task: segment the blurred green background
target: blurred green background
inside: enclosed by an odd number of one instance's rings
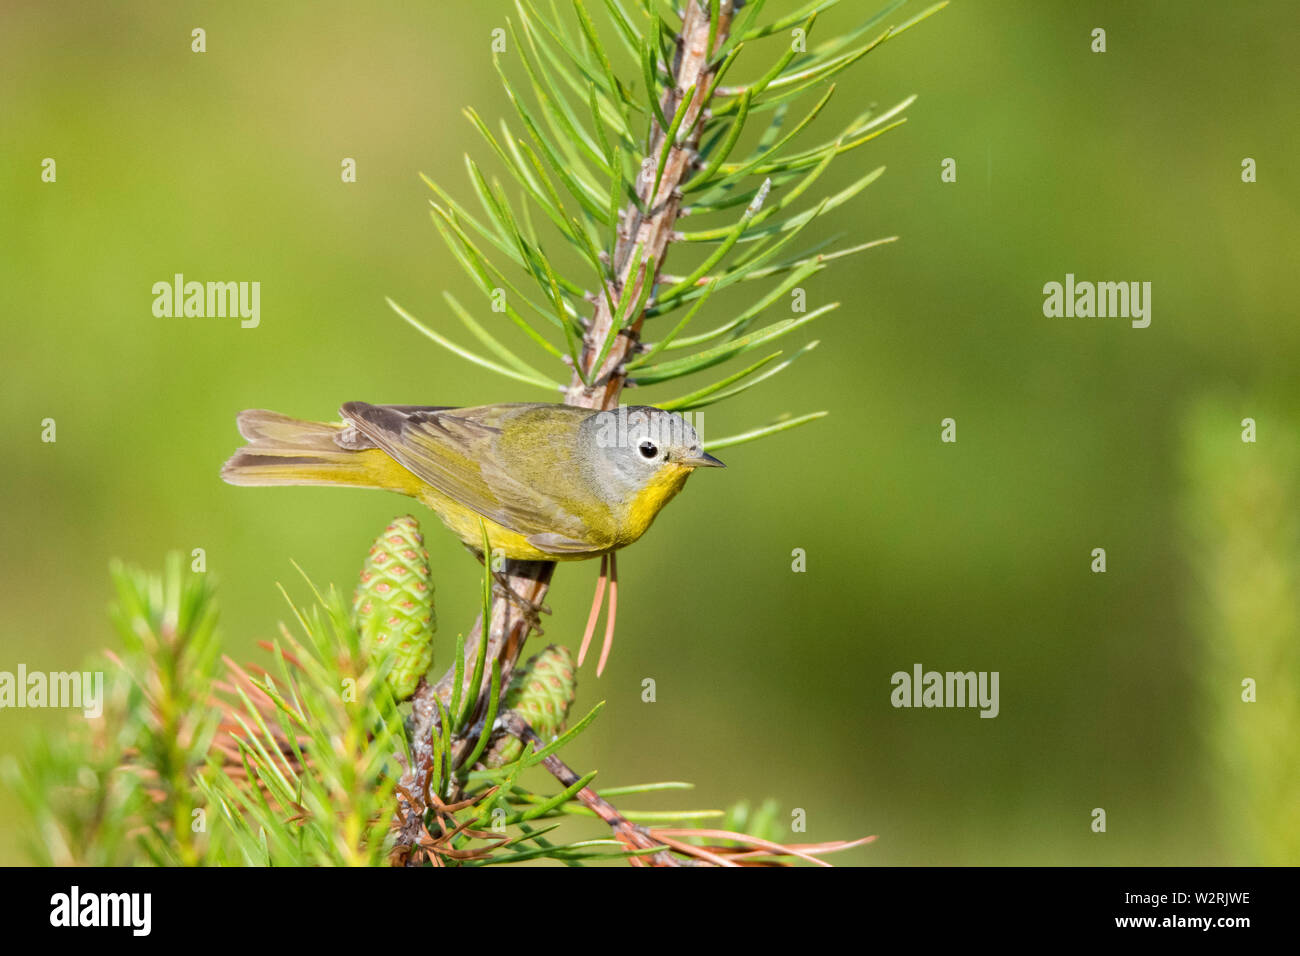
[[[886,176],[812,229],[854,243],[896,234],[901,240],[834,266],[807,285],[810,308],[837,299],[843,307],[798,334],[823,346],[772,382],[704,413],[706,439],[742,430],[787,411],[831,410],[827,420],[721,454],[730,468],[699,476],[622,562],[619,634],[606,676],[583,669],[578,707],[609,706],[568,757],[607,785],[682,778],[698,790],[657,804],[721,807],[743,796],[805,809],[810,841],[880,834],[842,862],[881,864],[1119,864],[1300,863],[1297,761],[1297,467],[1300,329],[1296,322],[1295,4],[957,2],[847,72],[816,133],[829,137],[871,100],[887,105],[918,92],[906,125],[837,162],[821,185],[834,192],[879,163]],[[238,443],[233,416],[248,406],[329,419],[344,400],[465,405],[548,396],[472,368],[420,337],[383,304],[386,294],[441,331],[466,339],[441,302],[443,288],[491,317],[430,224],[422,170],[469,199],[462,155],[487,153],[460,109],[470,103],[493,122],[508,108],[491,68],[488,33],[508,16],[506,3],[93,4],[8,2],[0,26],[0,266],[6,342],[0,365],[7,444],[0,576],[5,583],[0,669],[69,670],[108,642],[109,558],[158,567],[166,550],[203,548],[220,585],[227,648],[241,660],[288,615],[275,583],[306,599],[293,559],[316,580],[351,587],[369,541],[395,513],[421,516],[438,578],[442,650],[474,620],[479,567],[419,506],[386,494],[328,489],[240,489],[219,482],[218,467]],[[919,662],[928,669],[1000,671],[1002,714],[891,708],[889,675]],[[1082,279],[1152,281],[1153,322],[1141,331],[1121,320],[1044,318],[1042,285],[1070,272]],[[262,323],[153,317],[151,285],[179,271],[193,280],[260,280]],[[597,570],[589,563],[557,572],[546,639],[577,642]],[[27,727],[58,727],[60,713],[0,710],[0,750],[12,752]],[[0,863],[17,861],[19,817],[0,793]],[[813,40],[875,11],[852,2],[821,19]],[[737,64],[745,79],[766,69],[771,48]],[[627,396],[648,403],[685,391],[675,383]],[[1261,680],[1258,704],[1238,702],[1244,676]],[[1240,419],[1257,418],[1259,444],[1240,442]],[[1089,572],[1091,548],[1107,548],[1107,574]],[[958,444],[940,444],[939,422],[957,420]],[[208,53],[190,53],[192,27],[206,28]],[[357,159],[358,183],[340,182],[341,158]],[[1108,53],[1090,52],[1092,28],[1107,29]],[[1108,833],[1090,832],[1092,808],[1107,809]],[[57,159],[57,184],[40,182],[42,158]],[[1258,161],[1258,183],[1240,181],[1242,158]],[[807,549],[807,573],[791,573],[791,549]],[[957,159],[958,182],[939,181],[944,157]],[[44,418],[57,419],[57,444],[39,441]],[[645,677],[657,680],[657,703],[640,700]]]

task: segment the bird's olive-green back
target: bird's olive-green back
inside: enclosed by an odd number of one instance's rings
[[[516,403],[460,408],[378,406],[357,402],[344,405],[341,414],[367,438],[435,489],[483,516],[525,536],[544,535],[559,548],[568,540],[576,549],[609,545],[618,537],[620,489],[612,488],[594,471],[588,443],[580,439],[582,423],[596,413],[588,409],[556,404]]]

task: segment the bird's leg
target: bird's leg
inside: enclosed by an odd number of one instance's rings
[[[539,626],[540,614],[552,614],[551,609],[544,604],[532,602],[515,591],[510,585],[509,575],[504,571],[491,568],[491,572],[496,586],[494,590],[513,602],[523,610],[531,626],[536,629],[539,635],[543,633]],[[468,549],[476,556],[480,563],[485,563],[485,557],[481,550],[466,545]]]
[[[509,577],[505,572],[492,571],[498,589],[502,594],[520,607],[534,619],[540,614],[551,614],[552,610],[545,604],[532,602],[515,591],[509,586]]]
[[[591,641],[602,606],[607,580],[607,574],[609,555],[602,555],[600,573],[588,620],[578,655],[578,667],[582,665]]]
[[[493,592],[506,598],[506,600],[519,608],[523,619],[529,629],[533,630],[539,637],[544,635],[544,630],[541,626],[540,617],[541,613],[552,614],[551,609],[544,604],[532,602],[515,591],[510,585],[509,576],[503,572],[493,570],[494,584]]]

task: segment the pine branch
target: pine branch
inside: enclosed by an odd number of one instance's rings
[[[610,803],[589,787],[583,787],[576,792],[576,798],[609,825],[621,843],[632,851],[654,851],[649,860],[656,866],[678,866],[683,864],[668,852],[668,846],[653,839],[645,828],[632,823]],[[501,721],[506,732],[538,750],[542,749],[543,742],[518,714],[507,713]],[[542,759],[542,763],[566,788],[574,785],[582,778],[552,752]],[[630,860],[636,865],[646,865],[642,856],[630,856]]]
[[[640,175],[635,200],[629,201],[621,212],[612,264],[615,275],[607,281],[604,294],[596,297],[595,313],[583,336],[579,366],[574,369],[566,395],[567,403],[596,410],[616,409],[627,377],[626,364],[638,343],[645,312],[637,312],[623,325],[611,304],[620,302],[628,290],[634,300],[644,300],[645,283],[656,284],[680,215],[683,183],[697,153],[704,125],[701,121],[714,73],[711,57],[728,38],[733,9],[731,0],[718,3],[718,22],[712,25],[707,7],[689,0],[677,38],[672,72],[673,82],[663,93],[651,125],[647,158],[661,158],[654,181]],[[433,736],[438,726],[437,698],[445,705],[451,701],[456,677],[453,669],[435,685],[422,682],[413,699],[412,764],[400,784],[412,793],[421,793],[420,784],[432,774]],[[532,627],[514,599],[495,598],[487,627],[487,657],[500,662],[501,681],[508,681]],[[540,607],[548,590],[555,563],[507,561],[504,570],[506,584],[520,601]],[[406,806],[406,820],[397,837],[400,844],[414,841],[424,806]],[[484,637],[484,619],[481,615],[466,641],[465,661],[475,656]],[[477,712],[486,712],[485,687],[472,687],[466,682],[461,692],[478,696]],[[679,142],[671,136],[672,128],[689,131]],[[674,117],[674,127],[664,128],[659,117]],[[655,269],[638,268],[638,262],[653,263]],[[462,752],[468,745],[463,740],[457,746]]]
[[[534,0],[516,0],[520,23],[509,30],[537,102],[530,107],[497,62],[504,88],[529,138],[515,138],[504,122],[499,137],[472,111],[466,113],[523,194],[523,217],[517,219],[502,187],[468,160],[473,187],[487,219],[476,219],[436,184],[435,224],[480,291],[493,295],[508,286],[516,301],[565,334],[565,356],[510,304],[506,315],[523,333],[571,367],[565,402],[598,411],[617,409],[624,387],[670,381],[717,365],[783,336],[832,311],[837,303],[753,329],[758,316],[792,288],[837,259],[890,239],[825,254],[825,242],[780,261],[776,257],[813,219],[851,199],[883,173],[879,167],[805,210],[779,218],[822,176],[833,160],[897,126],[910,98],[880,115],[869,109],[820,146],[793,152],[786,149],[815,121],[834,92],[829,80],[945,4],[937,4],[898,27],[872,28],[901,3],[894,3],[859,27],[808,50],[794,44],[754,81],[722,85],[746,41],[797,27],[810,33],[818,14],[839,0],[817,0],[786,18],[755,27],[763,2],[753,2],[737,36],[732,33],[735,0],[686,0],[677,30],[667,28],[654,4],[643,4],[632,18],[617,1],[606,3],[618,43],[632,55],[646,89],[639,96],[618,76],[583,0],[573,0],[578,26],[572,31],[541,12]],[[400,783],[404,819],[398,829],[398,848],[415,846],[431,801],[430,782],[458,773],[445,797],[455,800],[464,785],[466,760],[482,751],[486,717],[495,706],[488,674],[507,685],[550,585],[554,563],[508,560],[498,579],[501,585],[458,650],[458,659],[437,683],[420,682],[412,702],[412,761]],[[816,345],[813,341],[781,361],[781,350],[719,380],[660,404],[684,410],[733,397],[779,373]],[[775,288],[733,319],[702,335],[678,336],[718,288],[785,273]],[[543,387],[552,384],[456,306],[465,326],[507,364],[485,360],[438,336],[391,302],[400,315],[439,344],[484,368]],[[552,270],[528,207],[549,222],[599,279],[595,292]],[[777,419],[707,446],[750,442],[815,420],[826,412]],[[672,245],[683,241],[713,249],[679,276],[662,271]],[[643,321],[689,304],[686,316],[653,346],[640,345]],[[538,285],[540,304],[522,294],[489,257],[491,249],[504,255]],[[683,233],[678,224],[685,215],[719,213],[744,203],[742,215],[719,227]],[[783,118],[793,99],[824,84],[825,90],[797,123],[787,129]],[[730,157],[757,114],[771,117],[749,155]],[[693,349],[684,358],[657,359],[668,348]],[[632,129],[644,121],[647,135],[637,144]]]

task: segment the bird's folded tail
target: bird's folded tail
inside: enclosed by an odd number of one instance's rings
[[[411,494],[413,477],[346,423],[325,423],[299,420],[265,410],[245,410],[237,416],[238,429],[248,444],[238,450],[223,466],[221,476],[229,484],[247,486],[290,485],[334,485],[391,490]]]

